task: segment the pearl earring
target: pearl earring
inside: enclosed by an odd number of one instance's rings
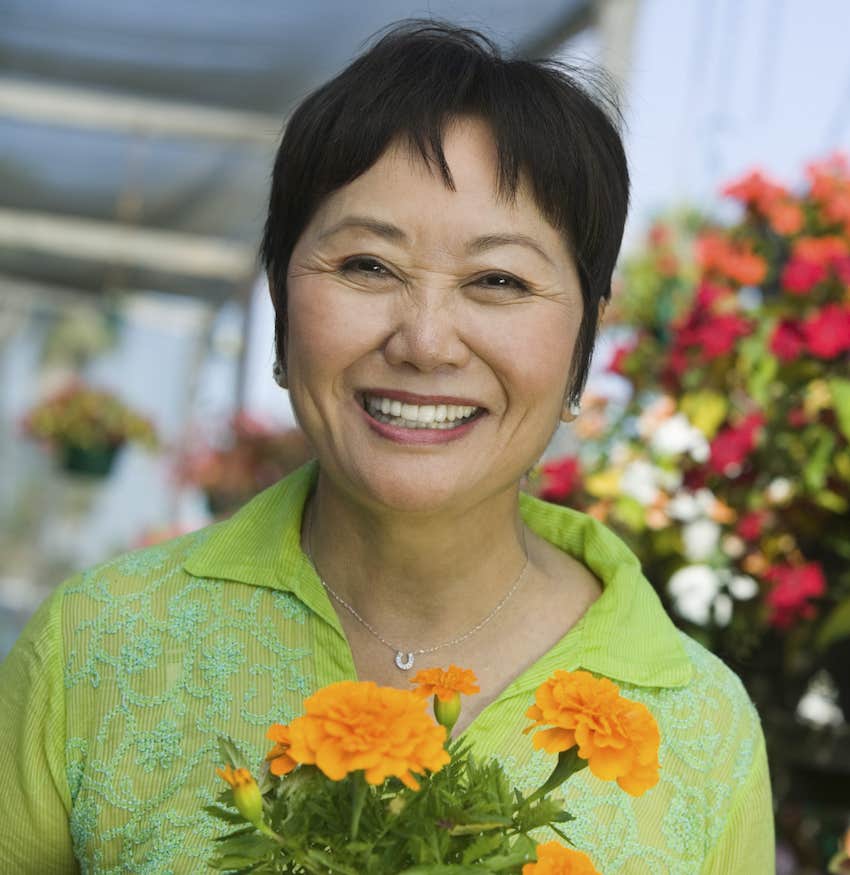
[[[580,414],[581,408],[581,402],[576,400],[575,400],[570,403],[569,411],[572,416],[576,417]]]

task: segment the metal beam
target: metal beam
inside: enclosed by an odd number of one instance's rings
[[[126,132],[137,135],[197,139],[242,143],[273,148],[279,136],[284,120],[278,116],[213,108],[195,104],[164,101],[49,83],[39,83],[0,76],[0,115],[45,124]]]
[[[0,208],[0,247],[38,252],[80,260],[101,262],[112,265],[139,267],[160,273],[244,283],[256,270],[256,250],[247,244],[179,232],[154,230],[80,218]]]
[[[552,56],[570,39],[596,24],[596,11],[592,0],[583,0],[583,2],[571,4],[568,10],[557,20],[548,24],[544,31],[523,41],[518,47],[517,54],[521,57],[530,59],[547,58]]]

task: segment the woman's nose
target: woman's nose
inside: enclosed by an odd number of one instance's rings
[[[432,371],[444,366],[461,367],[468,361],[470,352],[462,336],[458,316],[458,308],[448,295],[434,291],[400,298],[395,309],[393,330],[384,348],[386,359],[393,365],[409,364],[421,371]]]

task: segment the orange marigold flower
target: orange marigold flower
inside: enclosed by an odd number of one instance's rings
[[[587,760],[591,773],[603,780],[616,780],[620,787],[632,795],[638,796],[658,783],[658,753],[660,735],[656,721],[645,705],[621,697],[617,686],[608,679],[595,677],[588,672],[579,670],[574,672],[558,671],[537,689],[534,703],[525,714],[536,722],[526,732],[545,726],[551,727],[536,732],[533,741],[535,748],[556,754],[578,745],[578,756]]]
[[[451,701],[456,694],[472,695],[480,692],[476,676],[472,670],[460,668],[452,664],[448,669],[432,668],[420,670],[410,682],[418,685],[414,692],[421,697],[437,696],[441,701]]]
[[[412,773],[423,774],[428,770],[436,772],[451,759],[443,747],[447,731],[428,716],[423,699],[410,691],[378,686],[372,682],[343,681],[323,688],[305,700],[305,715],[292,721],[289,726],[290,744],[287,756],[302,764],[315,764],[330,780],[341,780],[350,772],[363,770],[367,782],[377,785],[393,774],[412,790],[420,787]]]
[[[536,850],[537,862],[524,864],[521,875],[600,875],[589,857],[583,852],[568,848],[555,841],[551,841],[537,846]]]
[[[289,755],[289,749],[291,742],[289,727],[281,724],[273,724],[267,732],[266,737],[275,742],[275,746],[268,752],[265,758],[270,764],[269,768],[272,774],[279,776],[290,773],[297,766],[297,762]]]

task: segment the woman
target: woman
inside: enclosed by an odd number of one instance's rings
[[[227,733],[260,758],[266,750],[265,728],[296,716],[306,695],[327,682],[357,678],[408,688],[411,668],[453,663],[475,669],[481,687],[459,726],[478,752],[500,756],[519,786],[536,786],[551,764],[520,735],[534,688],[556,669],[584,668],[616,680],[625,694],[649,705],[662,732],[661,783],[637,800],[582,773],[566,786],[573,838],[603,873],[766,873],[772,870],[772,821],[764,745],[758,719],[740,684],[723,664],[675,630],[626,545],[593,518],[519,495],[519,480],[541,454],[559,422],[576,417],[599,318],[606,303],[627,209],[628,176],[620,138],[605,110],[556,65],[503,60],[487,40],[470,31],[416,22],[396,27],[291,115],[276,161],[263,252],[276,312],[277,380],[286,387],[318,460],[263,493],[225,523],[85,572],[67,583],[39,610],[3,669],[0,717],[6,830],[0,850],[7,872],[65,872],[77,865],[89,872],[202,872],[216,825],[198,810],[215,792],[216,737]]]

